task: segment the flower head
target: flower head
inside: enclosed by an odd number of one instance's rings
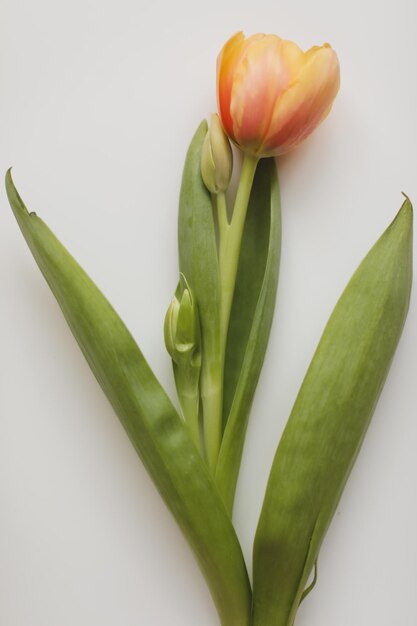
[[[336,54],[329,44],[314,47],[304,53],[296,44],[273,35],[258,34],[248,38],[237,32],[224,46],[217,60],[217,90],[219,114],[225,131],[240,148],[259,157],[280,155],[292,149],[308,136],[323,120],[329,112],[339,88],[340,80],[339,64]]]

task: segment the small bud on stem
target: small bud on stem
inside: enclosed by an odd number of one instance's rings
[[[201,168],[202,177],[205,185],[210,192],[214,194],[223,193],[227,190],[232,173],[233,161],[233,156],[229,140],[223,129],[219,118],[217,114],[212,114],[210,127],[205,138],[202,149]]]

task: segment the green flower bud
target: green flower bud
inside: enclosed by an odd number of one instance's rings
[[[164,337],[167,350],[174,362],[178,364],[183,364],[187,363],[194,367],[200,367],[201,362],[200,349],[200,327],[197,306],[189,286],[184,276],[182,274],[177,288],[175,296],[171,302],[166,315],[164,325]]]
[[[233,160],[232,150],[228,138],[223,129],[219,118],[217,114],[212,114],[210,127],[205,138],[202,149],[201,166],[201,172],[204,183],[207,188],[211,193],[216,194],[226,191],[229,185],[230,179],[232,174]]]
[[[175,340],[178,316],[180,305],[178,300],[175,296],[171,302],[169,306],[165,317],[164,324],[164,337],[166,348],[171,358],[174,358],[175,350]]]
[[[197,448],[200,449],[199,402],[200,402],[199,389],[201,362],[201,351],[200,326],[197,305],[185,276],[181,273],[179,283],[166,315],[164,325],[164,333],[166,348],[172,359],[175,382],[179,400],[184,418],[189,427],[191,436]]]

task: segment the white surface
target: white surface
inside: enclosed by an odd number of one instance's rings
[[[284,237],[277,312],[264,370],[252,412],[238,490],[235,519],[249,567],[253,536],[272,457],[302,378],[333,305],[357,264],[394,216],[406,191],[417,203],[416,114],[417,6],[414,0],[286,1],[151,2],[94,0],[3,0],[0,27],[0,171],[14,164],[14,178],[28,206],[41,215],[100,286],[128,324],[162,383],[173,393],[170,365],[161,340],[163,317],[176,282],[176,236],[177,200],[185,151],[198,122],[215,108],[215,59],[222,44],[235,30],[275,32],[306,47],[329,40],[340,55],[343,85],[331,116],[313,137],[280,163]],[[195,626],[211,626],[218,623],[208,592],[185,543],[153,487],[83,359],[14,222],[3,189],[0,193],[1,370],[0,375],[0,623],[5,626]],[[297,626],[388,626],[417,623],[415,593],[417,550],[417,393],[417,315],[415,293],[407,324],[369,433],[325,542],[319,562],[319,583],[298,614]]]

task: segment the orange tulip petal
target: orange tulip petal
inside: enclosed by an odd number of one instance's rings
[[[230,112],[233,123],[233,135],[238,143],[248,147],[252,145],[254,149],[263,143],[264,134],[269,126],[276,99],[287,89],[291,79],[288,69],[280,52],[282,45],[282,40],[275,36],[265,36],[255,40],[251,39],[250,45],[246,49],[235,68],[230,104]]]
[[[287,68],[289,74],[291,78],[291,82],[296,79],[301,69],[305,63],[305,59],[306,55],[303,51],[298,45],[293,42],[289,40],[281,40],[280,54]]]
[[[305,63],[298,76],[294,82],[276,103],[271,122],[262,150],[266,154],[281,154],[290,150],[310,134],[328,114],[340,84],[340,72],[337,56],[330,46],[314,47],[305,54]]]
[[[232,136],[233,130],[233,124],[230,113],[230,104],[231,94],[234,77],[235,68],[250,43],[250,39],[245,39],[243,32],[238,32],[229,39],[223,47],[217,59],[217,87],[218,107],[221,120],[226,133]]]

